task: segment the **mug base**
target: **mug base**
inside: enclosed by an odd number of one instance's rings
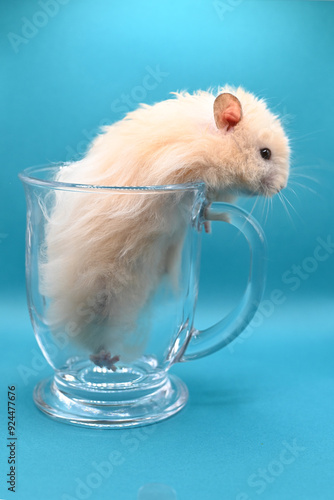
[[[36,385],[33,396],[35,403],[40,410],[49,416],[62,422],[80,426],[100,428],[128,428],[152,424],[170,417],[181,410],[185,405],[188,399],[188,390],[184,382],[174,375],[167,375],[158,387],[153,387],[151,392],[146,390],[142,395],[138,394],[135,398],[130,399],[126,391],[106,391],[106,400],[96,399],[88,389],[87,394],[72,394],[57,383],[57,377],[52,377],[43,380]]]

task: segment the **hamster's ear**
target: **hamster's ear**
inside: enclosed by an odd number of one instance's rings
[[[229,93],[223,93],[215,98],[213,110],[214,110],[214,117],[216,125],[218,129],[222,129],[227,127],[227,131],[239,123],[242,117],[242,109],[240,101],[236,97]]]

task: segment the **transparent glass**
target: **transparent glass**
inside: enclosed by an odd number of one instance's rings
[[[26,257],[26,275],[28,306],[36,339],[46,359],[54,371],[54,376],[38,383],[34,392],[34,401],[41,410],[52,417],[74,424],[107,428],[128,427],[153,423],[175,414],[186,404],[188,392],[184,383],[168,371],[174,363],[200,358],[225,346],[241,333],[255,313],[260,302],[265,280],[265,241],[262,231],[256,221],[243,210],[227,203],[208,204],[205,195],[205,185],[201,183],[144,187],[116,187],[61,183],[54,180],[61,166],[28,168],[19,175],[25,189],[27,206]],[[193,326],[198,286],[202,227],[210,221],[219,220],[226,223],[227,219],[243,233],[249,243],[251,254],[249,277],[245,293],[238,307],[216,324],[202,331]]]

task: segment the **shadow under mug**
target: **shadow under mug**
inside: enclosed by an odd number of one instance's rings
[[[224,347],[239,335],[254,316],[261,299],[265,281],[265,238],[257,222],[246,211],[226,203],[207,203],[204,183],[141,187],[117,187],[63,183],[54,180],[61,165],[49,167],[33,167],[18,174],[25,188],[27,207],[26,256],[27,301],[35,336],[44,356],[54,371],[53,376],[38,383],[34,391],[34,401],[43,412],[54,418],[73,424],[104,428],[122,428],[154,423],[175,414],[187,403],[188,392],[184,382],[168,372],[173,364],[203,357]],[[193,325],[198,289],[201,235],[203,226],[211,221],[228,221],[243,233],[250,247],[251,261],[247,287],[240,304],[218,323],[202,331],[197,330]]]

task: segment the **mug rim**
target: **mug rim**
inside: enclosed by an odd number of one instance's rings
[[[69,165],[74,162],[58,162],[60,163],[38,165],[29,167],[19,172],[18,177],[24,184],[35,185],[41,187],[61,190],[78,191],[90,191],[94,192],[101,191],[107,191],[118,192],[122,191],[127,192],[162,192],[166,191],[170,192],[177,191],[188,191],[192,190],[205,189],[205,183],[201,181],[192,182],[180,184],[156,185],[140,186],[117,186],[99,185],[80,183],[71,183],[38,178],[38,173],[47,171],[58,170]]]

